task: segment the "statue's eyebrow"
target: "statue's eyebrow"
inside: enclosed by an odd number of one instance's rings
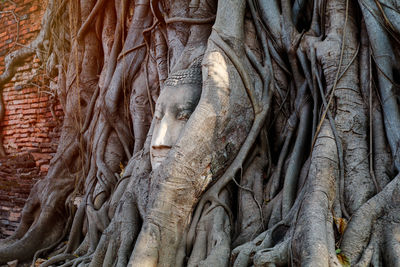
[[[192,110],[194,109],[196,105],[191,101],[189,101],[183,104],[179,104],[177,107],[177,108],[179,111],[186,110]]]

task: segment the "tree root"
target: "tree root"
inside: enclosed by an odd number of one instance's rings
[[[257,252],[254,256],[253,262],[255,267],[268,266],[275,266],[273,265],[282,266],[287,265],[289,261],[289,252],[290,240],[291,239],[287,238],[283,241],[276,245],[272,248],[263,249],[258,251]]]
[[[64,228],[64,230],[60,237],[52,244],[49,246],[45,248],[38,250],[34,255],[33,260],[33,264],[35,263],[37,258],[43,253],[45,253],[51,250],[55,247],[63,240],[70,230],[72,220],[74,216],[74,215],[72,212],[69,217],[68,215],[68,219]]]
[[[254,121],[249,133],[239,152],[235,159],[229,167],[224,174],[215,184],[210,187],[200,200],[197,206],[193,217],[193,221],[190,228],[188,232],[188,236],[189,240],[193,240],[195,228],[196,225],[199,220],[205,204],[212,199],[218,199],[218,196],[223,188],[225,188],[232,179],[237,172],[242,167],[245,160],[249,152],[261,130],[264,124],[269,111],[272,92],[270,85],[270,79],[268,77],[264,77],[264,87],[261,112],[255,115]],[[257,109],[255,106],[254,108],[256,111]]]
[[[279,232],[279,229],[283,227],[285,228],[285,222],[281,221],[274,226],[270,228],[266,231],[262,233],[254,239],[248,242],[233,249],[231,255],[231,262],[234,267],[246,267],[250,265],[253,260],[254,256],[257,252],[274,246],[274,242],[273,237],[276,230]]]
[[[388,221],[385,225],[383,241],[383,250],[384,262],[389,266],[400,266],[400,226],[398,221],[396,222]],[[394,211],[392,211],[397,213],[397,215],[399,211],[398,209]],[[396,215],[397,219],[400,217]]]
[[[193,246],[188,263],[188,266],[228,266],[230,252],[232,221],[225,207],[217,206],[210,211],[205,210],[196,228],[196,238],[194,241]],[[231,197],[227,190],[222,190],[220,197],[220,201],[225,204],[225,206],[230,207],[230,199]],[[212,203],[210,207],[214,206]],[[198,238],[197,233],[199,233]]]
[[[6,262],[11,261],[17,259],[21,261],[32,259],[37,249],[50,246],[61,236],[64,229],[64,221],[56,218],[58,216],[54,211],[50,210],[51,211],[42,211],[40,217],[31,227],[33,229],[24,235],[23,238],[17,240],[11,244],[9,244],[5,247],[2,247],[0,251],[0,262]],[[47,232],[49,228],[48,223],[50,220],[52,223],[51,232]],[[38,242],[36,241],[41,240]]]
[[[63,70],[64,62],[60,62],[60,89],[67,72],[64,105],[66,117],[60,147],[45,182],[35,187],[23,214],[21,225],[14,236],[2,242],[0,249],[0,262],[31,257],[39,249],[34,258],[44,251],[56,255],[42,265],[85,266],[229,266],[283,266],[287,265],[334,266],[351,264],[357,266],[400,265],[400,173],[390,182],[388,167],[393,159],[395,168],[399,169],[400,115],[396,94],[399,50],[394,46],[400,27],[397,8],[383,1],[359,0],[362,15],[352,1],[247,1],[252,20],[243,0],[193,1],[126,0],[118,1],[70,1],[70,31],[73,47],[75,54],[69,62],[68,71]],[[170,71],[186,68],[192,59],[204,54],[202,98],[164,163],[152,171],[148,155],[154,122],[149,123],[154,112],[152,104]],[[0,77],[0,88],[13,70],[25,57],[49,46],[35,42],[13,58],[7,57],[6,73]],[[73,201],[75,196],[85,196],[74,217],[63,207]],[[366,20],[360,35],[362,43],[357,48],[358,22]],[[218,1],[218,9],[213,30],[208,24],[214,21],[212,14]],[[70,232],[67,243],[54,248],[63,238],[66,231]],[[374,78],[379,81],[379,95],[372,90]],[[370,125],[364,115],[368,100],[370,108]],[[64,56],[62,49],[53,47],[53,53]],[[178,4],[184,4],[184,8],[174,10]],[[0,121],[3,116],[0,98]]]
[[[370,266],[372,263],[373,257],[376,250],[379,250],[380,244],[378,235],[380,231],[381,232],[382,228],[382,224],[380,223],[376,223],[373,228],[375,228],[374,229],[371,235],[368,246],[363,251],[362,255],[358,261],[354,266],[359,267]]]
[[[265,229],[265,216],[263,208],[262,210],[263,200],[263,171],[265,164],[265,159],[257,155],[251,162],[250,166],[246,170],[243,175],[240,182],[239,193],[238,200],[239,198],[239,205],[236,233],[237,236],[231,246],[235,247],[249,241]]]
[[[393,201],[397,196],[400,186],[400,175],[398,174],[382,191],[362,205],[352,217],[348,224],[347,229],[344,234],[341,245],[342,253],[348,258],[351,263],[357,262],[360,257],[369,239],[372,227],[377,218],[381,216],[384,211],[394,205]]]
[[[47,267],[53,265],[57,263],[71,260],[76,259],[76,256],[75,256],[71,254],[65,253],[61,253],[63,254],[60,254],[51,258],[45,262],[40,265],[40,267]],[[34,264],[36,261],[33,262],[33,263]]]

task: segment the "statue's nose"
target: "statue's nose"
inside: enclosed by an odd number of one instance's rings
[[[155,131],[153,134],[153,138],[152,147],[155,148],[171,148],[173,145],[175,140],[174,135],[173,123],[171,119],[168,115],[167,115],[162,118],[158,127],[156,127]]]

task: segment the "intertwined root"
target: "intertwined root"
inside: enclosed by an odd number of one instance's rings
[[[399,215],[400,195],[399,174],[391,182],[387,170],[393,160],[394,169],[399,169],[400,115],[395,90],[398,52],[392,42],[398,34],[396,8],[384,1],[359,0],[360,15],[356,3],[348,1],[293,1],[253,1],[219,0],[213,29],[215,2],[207,1],[158,1],[136,0],[130,10],[128,1],[92,1],[71,2],[71,8],[80,5],[83,22],[72,45],[74,52],[66,73],[60,72],[60,86],[68,96],[64,99],[66,114],[64,140],[47,180],[34,189],[23,214],[22,222],[14,237],[4,241],[0,247],[0,262],[31,258],[38,248],[35,258],[55,249],[55,256],[41,266],[60,264],[64,266],[183,266],[270,266],[293,265],[326,266],[352,265],[361,266],[388,264],[393,267],[400,264]],[[203,93],[199,104],[164,164],[152,173],[149,161],[149,149],[152,129],[149,125],[158,89],[171,70],[183,69],[203,54]],[[77,210],[67,205],[80,189],[84,195],[82,204]],[[68,239],[67,245],[55,247],[65,235]],[[186,4],[183,18],[178,4]],[[126,39],[124,25],[131,20]],[[200,14],[211,18],[196,18]],[[366,115],[369,106],[370,121]],[[361,36],[360,46],[356,36]]]
[[[320,202],[326,200],[326,194],[317,191],[309,192],[302,197],[302,203],[295,217],[286,217],[286,220],[293,220],[285,226],[283,221],[261,234],[253,240],[237,247],[232,251],[231,262],[236,266],[247,266],[251,264],[258,266],[279,266],[291,263],[318,262],[323,266],[328,263],[334,266],[340,266],[340,264],[349,264],[357,266],[368,266],[372,264],[379,264],[383,261],[388,262],[393,266],[399,265],[399,215],[398,211],[400,191],[399,176],[395,177],[383,190],[360,207],[350,220],[339,243],[339,248],[335,246],[334,232],[340,232],[339,225],[333,223],[333,217],[329,208],[323,209],[316,213]],[[323,214],[327,214],[326,218],[319,218]],[[321,201],[315,201],[315,196]],[[277,242],[276,236],[280,236]],[[381,250],[382,246],[386,250]]]

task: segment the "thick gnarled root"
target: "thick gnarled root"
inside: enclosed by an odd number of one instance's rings
[[[37,251],[52,246],[56,243],[61,241],[60,238],[64,237],[71,225],[67,225],[68,217],[73,215],[72,210],[67,210],[64,205],[66,199],[68,195],[72,190],[71,177],[64,175],[64,180],[60,179],[56,183],[50,179],[43,180],[37,183],[32,190],[27,204],[22,212],[22,218],[19,226],[14,235],[0,244],[0,263],[4,263],[9,261],[16,260],[22,261],[32,259]]]
[[[283,221],[259,236],[256,239],[234,249],[233,253],[234,266],[246,266],[251,262],[257,265],[268,264],[272,266],[284,264],[288,261],[287,251],[289,245],[293,259],[302,263],[324,266],[329,262],[330,257],[335,254],[334,246],[328,244],[330,240],[334,240],[334,238],[329,236],[333,232],[328,228],[332,226],[332,218],[330,212],[335,196],[336,185],[335,181],[338,175],[338,163],[336,146],[330,126],[326,121],[322,126],[312,156],[310,168],[304,189],[298,196],[297,201]],[[291,222],[289,231],[284,221]]]
[[[363,253],[368,244],[374,237],[373,232],[378,231],[379,242],[382,242],[382,236],[389,252],[385,255],[391,260],[395,260],[397,258],[391,256],[391,253],[397,253],[396,239],[395,234],[398,229],[396,225],[398,221],[398,207],[400,199],[400,175],[397,175],[382,191],[369,200],[358,209],[351,219],[343,236],[341,247],[342,252],[352,264],[358,261],[363,257]],[[383,231],[373,229],[377,219],[386,214],[387,225]],[[394,234],[387,234],[391,232]],[[372,232],[372,237],[370,237]]]
[[[217,203],[212,203],[205,208],[196,228],[196,233],[189,259],[187,266],[228,266],[231,249],[232,217],[230,209],[231,205],[231,196],[226,188],[221,193]]]
[[[258,267],[267,266],[271,267],[274,266],[284,266],[288,264],[289,258],[289,248],[290,244],[289,239],[288,237],[287,239],[281,242],[274,247],[270,249],[264,249],[259,251],[255,254],[253,259],[254,265],[254,266]]]

